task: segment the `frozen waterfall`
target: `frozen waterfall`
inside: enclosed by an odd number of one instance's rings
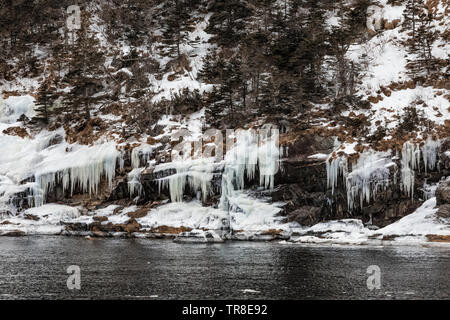
[[[359,154],[358,160],[351,165],[351,171],[349,171],[349,165],[346,154],[336,156],[335,152],[329,156],[326,162],[327,178],[327,185],[333,195],[338,184],[339,175],[342,175],[347,195],[348,208],[349,212],[356,208],[356,204],[358,199],[360,209],[376,197],[377,192],[384,190],[392,183],[397,185],[397,164],[392,161],[392,156],[391,152],[378,152],[371,150]],[[401,179],[400,184],[401,190],[411,198],[414,197],[415,171],[421,169],[421,158],[423,162],[424,171],[439,169],[438,153],[440,148],[440,140],[432,140],[429,136],[421,148],[418,144],[414,144],[408,141],[403,144],[401,152],[400,167]],[[395,167],[392,173],[389,168]]]
[[[48,193],[54,189],[57,184],[61,183],[64,191],[70,190],[71,196],[77,187],[81,191],[90,195],[97,194],[99,185],[102,178],[105,178],[110,188],[112,187],[112,182],[115,175],[116,165],[117,160],[120,156],[120,152],[116,150],[115,144],[111,143],[106,143],[90,147],[76,145],[72,146],[73,149],[57,159],[46,159],[40,166],[35,174],[35,185],[32,189],[33,193],[35,206],[40,206],[44,204]]]
[[[187,186],[190,191],[198,192],[204,201],[210,195],[214,193],[212,181],[215,175],[222,175],[220,208],[224,208],[228,206],[226,198],[237,190],[243,190],[245,185],[245,178],[252,181],[258,178],[259,184],[265,188],[274,188],[274,177],[279,168],[279,161],[278,130],[260,130],[259,133],[252,129],[248,130],[239,130],[227,136],[227,152],[224,160],[219,160],[214,157],[202,157],[198,159],[189,158],[159,165],[155,167],[154,174],[166,170],[174,170],[174,174],[158,179],[158,190],[169,188],[171,202],[181,202]],[[259,176],[255,177],[258,170]]]

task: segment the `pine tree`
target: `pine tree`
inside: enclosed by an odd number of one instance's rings
[[[407,42],[408,51],[412,55],[413,59],[409,62],[407,66],[413,78],[421,77],[427,75],[429,76],[436,68],[436,59],[432,53],[432,47],[437,38],[435,29],[433,25],[434,17],[433,13],[428,11],[425,5],[422,3],[417,12],[417,21],[413,35]]]
[[[202,73],[202,79],[214,84],[215,84],[213,91],[209,94],[208,101],[208,112],[212,115],[220,115],[224,117],[223,121],[228,120],[228,124],[235,124],[239,119],[238,115],[242,111],[247,93],[247,84],[243,76],[241,59],[237,57],[233,57],[227,61],[211,53],[210,57],[215,57],[217,60],[210,60],[209,65],[212,68],[208,71],[204,69]]]
[[[413,41],[412,45],[414,46],[415,44],[417,25],[421,7],[423,4],[423,0],[407,0],[405,5],[405,9],[403,13],[404,18],[403,27],[405,29],[411,29],[412,31],[412,41]]]
[[[236,100],[240,100],[239,91],[243,89],[244,83],[241,70],[241,61],[237,58],[232,58],[231,60],[226,62],[222,71],[222,82],[221,92],[225,100],[232,123],[234,123],[237,118],[237,113],[241,110],[237,110],[238,106],[240,105],[240,101],[233,101]]]
[[[419,15],[420,21],[417,31],[417,38],[416,45],[418,60],[419,67],[429,75],[434,71],[435,67],[435,59],[432,54],[432,50],[433,44],[436,40],[436,32],[433,27],[432,23],[434,19],[432,13],[424,11]]]
[[[70,72],[66,75],[66,80],[72,88],[65,98],[67,105],[66,112],[73,115],[77,115],[83,111],[86,120],[90,120],[90,115],[91,105],[101,99],[94,95],[97,86],[101,85],[101,79],[100,75],[104,73],[103,66],[104,58],[99,45],[99,41],[95,35],[89,31],[89,17],[86,15],[82,15],[81,27],[76,34],[76,38],[72,48],[69,64],[69,68]]]
[[[46,78],[39,88],[37,96],[35,106],[36,115],[33,120],[41,121],[48,125],[50,117],[53,111],[52,109],[54,101],[57,99],[57,93],[56,95],[57,87],[55,82],[55,78],[53,74]]]
[[[176,53],[176,56],[179,58],[181,54],[180,49],[181,44],[187,40],[188,36],[188,32],[193,30],[189,23],[190,18],[188,1],[184,0],[171,0],[166,3],[167,7],[164,17],[164,27],[163,36],[167,45],[171,46],[172,48],[170,51],[171,54]]]
[[[246,19],[251,15],[252,11],[246,2],[238,0],[219,0],[212,2],[210,9],[213,13],[209,21],[208,27],[206,31],[215,35],[212,39],[220,45],[231,46],[239,42],[243,34],[245,34]]]
[[[335,99],[338,100],[351,97],[353,93],[357,68],[355,68],[351,61],[347,57],[347,52],[358,36],[354,26],[358,14],[353,11],[356,9],[346,8],[345,7],[340,9],[341,17],[340,22],[338,26],[332,26],[329,38],[329,46],[331,59],[330,59],[329,63],[335,74],[332,84],[334,87],[333,91]]]

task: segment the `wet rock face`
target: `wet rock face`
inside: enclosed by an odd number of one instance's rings
[[[288,221],[295,221],[303,225],[311,225],[322,221],[349,218],[359,218],[365,223],[371,221],[375,225],[381,227],[388,225],[413,212],[421,205],[424,199],[422,188],[425,181],[429,184],[437,183],[442,177],[448,175],[450,167],[447,162],[443,152],[440,156],[440,170],[426,171],[422,168],[415,172],[415,187],[413,199],[401,192],[399,183],[390,185],[387,189],[378,191],[375,199],[368,204],[364,203],[361,209],[358,204],[350,213],[347,203],[347,191],[340,178],[333,196],[327,186],[327,180],[325,160],[313,159],[308,156],[319,153],[330,154],[333,149],[332,140],[314,136],[303,138],[289,147],[288,157],[283,162],[282,168],[275,178],[276,189],[271,193],[273,201],[286,202],[283,213]],[[438,204],[450,203],[450,179],[441,184],[436,193]],[[444,142],[442,150],[447,150]],[[401,168],[401,164],[397,163],[398,168]],[[442,208],[443,216],[446,209]]]
[[[446,204],[439,206],[437,213],[437,215],[442,218],[450,218],[450,204]]]
[[[437,205],[440,206],[438,205],[450,204],[450,178],[449,176],[446,180],[440,183],[436,191],[436,197]]]
[[[289,223],[294,221],[299,223],[304,226],[311,226],[315,224],[319,221],[320,215],[320,213],[322,209],[321,207],[303,206],[291,212],[287,215],[287,219]]]
[[[303,225],[312,225],[324,219],[327,211],[327,179],[325,161],[322,159],[317,159],[309,158],[309,156],[320,153],[327,154],[332,153],[334,140],[328,137],[322,137],[315,135],[310,135],[301,138],[294,143],[289,145],[287,153],[287,159],[284,159],[280,169],[275,178],[275,185],[277,186],[271,194],[273,202],[285,202],[284,213],[288,222],[297,222]]]

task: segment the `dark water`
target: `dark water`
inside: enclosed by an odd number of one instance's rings
[[[450,299],[450,252],[449,248],[403,247],[327,247],[292,245],[282,245],[277,243],[231,242],[223,244],[177,244],[167,240],[125,239],[112,239],[90,240],[72,237],[32,237],[12,238],[2,237],[0,241],[0,299],[30,298],[35,299],[88,299],[92,298],[109,299],[331,299]],[[381,289],[371,291],[366,286],[368,265],[378,265],[381,270]],[[81,269],[81,290],[68,290],[66,284],[69,265],[78,265]],[[245,288],[260,292],[244,292]]]

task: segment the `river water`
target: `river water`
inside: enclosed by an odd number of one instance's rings
[[[55,236],[36,236],[15,238],[0,237],[0,299],[211,299],[450,299],[450,249],[445,247],[399,246],[378,247],[358,246],[311,246],[256,242],[229,242],[222,244],[176,244],[169,240],[135,239],[105,239],[89,240],[84,238]],[[66,283],[69,276],[66,269],[71,265],[80,266],[81,290],[69,290]],[[380,267],[380,289],[369,290],[367,284],[367,269],[371,264]]]

